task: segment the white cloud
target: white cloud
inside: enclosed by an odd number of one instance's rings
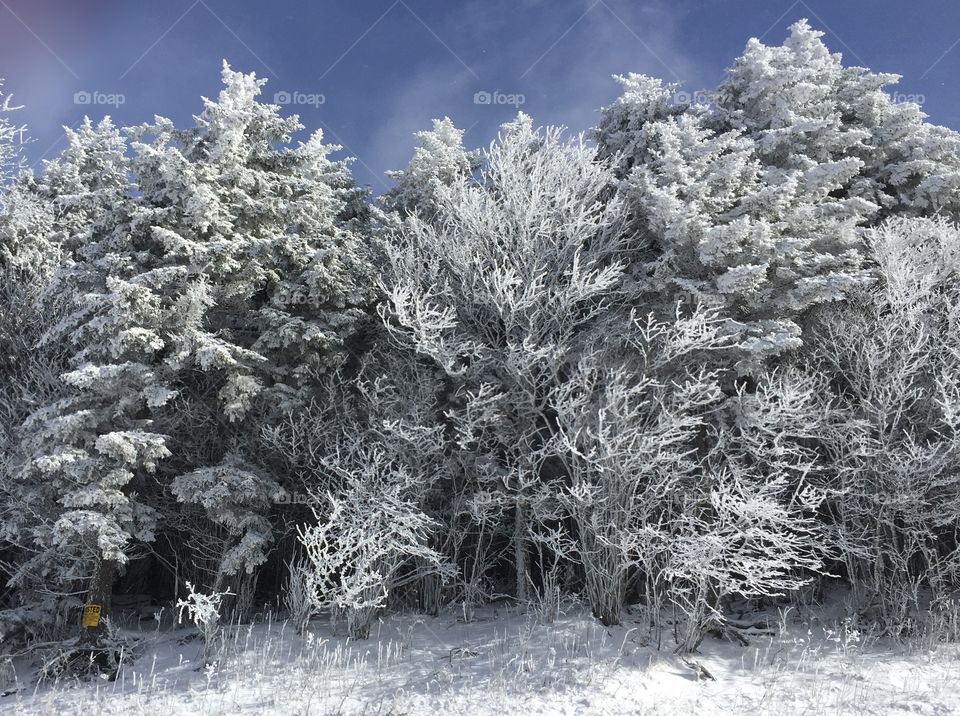
[[[532,115],[538,124],[561,124],[582,132],[596,124],[600,108],[615,99],[620,89],[610,75],[641,72],[684,83],[688,88],[699,90],[702,79],[711,75],[692,58],[682,38],[675,13],[663,2],[634,3],[621,0],[583,0],[577,12],[555,13],[556,4],[539,0],[466,2],[447,18],[447,25],[433,28],[453,48],[468,44],[474,50],[464,59],[481,79],[475,80],[455,58],[410,75],[406,82],[400,83],[365,147],[364,161],[376,171],[404,167],[413,150],[413,132],[429,127],[432,117],[450,116],[463,129],[473,128],[465,139],[470,146],[484,145],[495,136],[497,125],[511,118],[517,108],[510,106],[492,107],[472,104],[475,90],[521,94],[526,102],[519,108]],[[424,31],[423,42],[436,42]]]

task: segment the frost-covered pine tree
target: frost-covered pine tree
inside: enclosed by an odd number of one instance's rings
[[[956,218],[960,203],[960,133],[924,122],[926,117],[916,103],[898,101],[885,90],[901,79],[897,74],[875,73],[863,67],[843,67],[841,54],[830,52],[820,38],[824,35],[801,20],[790,27],[790,35],[781,47],[767,47],[754,38],[727,73],[716,94],[713,118],[719,127],[740,129],[754,142],[763,164],[786,171],[797,170],[839,174],[839,185],[832,189],[831,196],[858,198],[879,206],[878,220],[892,213],[919,215],[947,214]]]
[[[106,608],[114,569],[157,533],[157,510],[163,510],[163,529],[179,530],[185,523],[166,518],[175,513],[168,496],[193,506],[188,533],[226,532],[211,580],[256,567],[270,538],[270,498],[283,492],[276,482],[245,465],[237,450],[254,417],[303,399],[313,375],[339,363],[347,340],[361,320],[368,293],[357,234],[363,219],[346,165],[331,161],[319,135],[293,149],[279,149],[300,126],[296,118],[280,118],[279,108],[256,101],[263,82],[224,67],[225,87],[217,102],[208,101],[192,130],[178,131],[165,119],[130,130],[134,153],[128,165],[120,150],[89,163],[105,181],[113,174],[108,157],[134,178],[136,191],[91,222],[78,221],[76,254],[55,277],[75,297],[74,311],[49,332],[48,340],[72,345],[71,369],[62,378],[72,388],[68,398],[38,410],[24,426],[33,457],[24,465],[24,484],[46,484],[56,499],[51,527],[38,536],[65,580],[81,579],[96,564],[89,596]],[[111,126],[77,132],[83,150],[64,159],[79,164],[117,135]],[[258,495],[247,494],[248,486],[264,484]],[[151,477],[160,460],[166,460],[157,480]],[[225,486],[244,494],[223,495]]]
[[[16,281],[23,285],[30,284],[36,289],[42,287],[59,264],[61,257],[61,249],[56,239],[57,210],[55,206],[55,197],[45,191],[42,180],[25,171],[4,190],[5,205],[0,216],[0,266],[9,277],[8,284]]]
[[[265,561],[273,539],[273,527],[268,518],[273,504],[284,501],[288,495],[274,478],[238,456],[227,454],[214,466],[206,466],[175,477],[170,484],[170,491],[179,502],[197,506],[218,529],[201,528],[187,531],[187,542],[184,546],[192,555],[196,565],[205,560],[211,565],[213,589],[220,589],[224,582],[233,575],[250,574]]]
[[[49,328],[63,312],[70,281],[80,278],[73,270],[83,264],[81,253],[93,243],[93,236],[102,221],[109,220],[112,210],[124,200],[128,187],[127,168],[123,158],[126,144],[107,117],[95,127],[87,118],[76,131],[66,128],[67,147],[58,159],[44,162],[43,174],[21,173],[6,191],[7,202],[0,217],[0,265],[6,276],[6,295],[10,300],[15,292],[21,298],[18,306],[8,305],[10,316],[35,314]],[[38,334],[27,340],[27,330],[19,338],[25,350],[36,351]]]
[[[463,131],[456,128],[452,121],[446,117],[441,120],[435,118],[432,129],[415,133],[416,145],[414,155],[404,170],[387,172],[387,176],[396,181],[396,186],[384,195],[382,203],[386,209],[404,214],[415,212],[426,215],[432,214],[436,209],[436,193],[440,187],[447,186],[468,176],[477,169],[479,160],[476,152],[466,150],[463,145]]]
[[[25,164],[22,148],[26,137],[26,126],[12,121],[12,113],[22,108],[14,104],[12,95],[2,91],[4,80],[0,77],[0,186],[5,188],[8,182],[19,175]],[[0,189],[0,205],[5,200]]]
[[[83,261],[91,246],[96,244],[99,236],[108,232],[110,227],[102,228],[99,222],[112,220],[112,210],[124,201],[129,191],[129,165],[121,159],[127,151],[126,141],[108,116],[94,125],[86,116],[76,130],[65,127],[67,146],[56,160],[45,162],[42,175],[37,178],[38,190],[54,205],[55,219],[55,233],[48,239],[58,246],[65,259]]]
[[[0,375],[3,379],[0,395],[4,407],[0,422],[0,433],[11,440],[15,430],[33,407],[43,400],[39,395],[58,382],[55,355],[58,351],[40,351],[37,344],[43,333],[55,320],[62,302],[45,291],[51,275],[59,265],[61,250],[55,239],[56,212],[53,200],[44,192],[36,178],[25,172],[5,190],[5,203],[0,213]]]
[[[151,471],[165,454],[161,437],[152,432],[136,404],[145,397],[156,400],[154,376],[137,354],[141,339],[136,311],[150,311],[150,304],[140,305],[136,287],[119,296],[107,276],[106,265],[117,259],[111,246],[127,193],[125,143],[107,119],[95,128],[87,121],[78,132],[68,133],[68,147],[60,159],[48,164],[41,179],[25,178],[18,190],[27,192],[46,210],[40,225],[46,235],[33,237],[36,252],[51,251],[61,264],[37,297],[38,304],[60,320],[46,321],[36,349],[42,354],[72,353],[72,359],[56,361],[64,372],[58,389],[50,389],[18,430],[17,459],[4,482],[13,506],[27,507],[8,523],[21,556],[10,583],[20,588],[40,585],[49,593],[72,592],[85,580],[95,603],[109,603],[109,576],[131,538],[152,536],[152,512],[131,499],[130,483],[136,475]]]
[[[719,309],[746,326],[742,347],[747,357],[745,364],[800,346],[799,314],[814,305],[842,298],[845,292],[868,281],[858,251],[857,225],[876,208],[863,200],[835,199],[830,195],[858,167],[857,163],[776,167],[765,164],[753,140],[736,127],[718,129],[710,111],[696,106],[671,104],[673,88],[651,78],[635,75],[622,78],[625,94],[605,112],[598,131],[601,154],[616,163],[621,180],[618,191],[632,209],[639,257],[632,271],[638,283],[638,304],[659,304],[669,311],[678,299]]]
[[[95,125],[86,117],[76,130],[65,127],[67,146],[56,160],[44,160],[42,173],[36,176],[26,171],[13,181],[6,192],[7,200],[0,227],[0,260],[5,268],[27,272],[42,283],[49,279],[62,262],[81,258],[78,254],[95,241],[92,237],[98,222],[108,218],[112,209],[123,200],[128,190],[127,164],[121,160],[127,147],[108,116]],[[49,288],[48,294],[61,288],[55,284]]]
[[[50,197],[40,190],[38,181],[29,172],[23,172],[9,184],[1,187],[0,216],[0,548],[4,585],[28,554],[20,545],[26,531],[36,524],[20,499],[25,493],[14,477],[24,458],[18,430],[30,412],[60,396],[62,388],[59,376],[64,364],[64,354],[57,346],[41,350],[37,343],[59,313],[57,302],[41,300],[47,282],[59,259],[59,248],[49,240],[53,231],[55,211]],[[40,591],[18,592],[10,596],[0,614],[0,640],[15,630],[27,631],[48,618],[52,600],[44,599]],[[18,156],[20,132],[3,116],[0,140],[3,144],[0,155],[9,158]],[[31,587],[43,587],[42,580],[34,580]]]
[[[675,88],[636,74],[620,79],[626,90],[621,98],[605,111],[597,133],[601,154],[616,162],[622,180],[620,190],[635,211],[639,248],[648,254],[635,268],[646,296],[678,296],[723,308],[731,318],[747,323],[746,369],[760,358],[800,346],[801,318],[812,307],[837,300],[869,281],[863,266],[862,230],[893,212],[927,215],[939,213],[957,214],[960,134],[927,124],[917,105],[895,102],[883,89],[899,78],[843,66],[839,55],[830,53],[816,32],[803,21],[793,25],[783,47],[768,47],[752,39],[706,106],[673,102]]]
[[[134,155],[132,169],[142,196],[130,221],[139,247],[149,252],[163,290],[182,302],[182,322],[166,361],[182,369],[192,365],[219,377],[218,392],[224,414],[238,420],[264,390],[276,397],[290,397],[311,374],[337,365],[344,353],[344,344],[361,319],[370,296],[368,270],[362,261],[361,222],[357,208],[362,192],[354,187],[346,162],[328,158],[338,147],[324,144],[319,131],[297,147],[281,149],[302,126],[296,116],[281,118],[278,107],[256,101],[265,81],[223,68],[224,89],[216,102],[208,99],[192,130],[178,131],[165,119],[132,129]]]
[[[361,192],[354,186],[346,163],[328,158],[337,148],[323,143],[319,131],[295,148],[282,148],[302,126],[296,117],[281,117],[278,107],[257,101],[264,81],[223,66],[224,88],[217,101],[207,100],[192,129],[178,132],[167,119],[134,128],[132,169],[141,194],[130,221],[134,241],[149,260],[142,277],[153,282],[168,312],[162,369],[173,377],[178,415],[169,431],[178,436],[178,449],[168,464],[176,499],[199,510],[182,539],[203,542],[210,533],[221,534],[222,555],[209,555],[211,576],[196,575],[195,581],[211,580],[216,584],[236,573],[252,575],[273,535],[267,517],[274,499],[284,492],[275,479],[245,458],[242,448],[261,416],[307,402],[316,376],[339,365],[348,353],[346,344],[362,324],[371,286],[360,234],[365,231]],[[238,494],[224,494],[224,477],[228,483]]]

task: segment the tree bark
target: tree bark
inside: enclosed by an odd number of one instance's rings
[[[111,604],[113,580],[116,570],[116,561],[100,559],[96,567],[90,585],[85,606],[99,606],[100,610],[96,626],[83,626],[79,642],[80,647],[101,647],[101,641],[106,632],[104,619],[109,615]]]
[[[522,501],[518,499],[515,508],[515,516],[513,540],[514,544],[516,576],[516,594],[519,602],[525,604],[529,602],[527,554],[527,530],[526,517]]]

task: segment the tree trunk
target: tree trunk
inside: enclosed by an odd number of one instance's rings
[[[526,518],[521,501],[517,500],[515,511],[515,519],[513,540],[514,544],[516,577],[516,594],[518,601],[524,604],[529,603],[527,539],[527,529]]]
[[[100,559],[97,565],[88,591],[88,595],[84,609],[84,617],[82,630],[79,642],[79,646],[95,648],[101,646],[101,640],[106,632],[104,619],[108,616],[111,607],[112,587],[117,564],[115,560],[108,560]]]

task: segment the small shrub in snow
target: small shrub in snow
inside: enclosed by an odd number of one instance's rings
[[[311,508],[317,523],[298,527],[298,534],[310,566],[306,576],[314,609],[330,610],[335,620],[342,616],[346,620],[350,636],[367,639],[371,623],[377,611],[384,607],[391,590],[416,580],[422,570],[440,571],[441,558],[427,543],[434,522],[405,496],[415,484],[416,478],[390,461],[382,451],[352,445],[344,454],[329,462],[331,469],[343,479],[343,485],[337,491],[315,496]]]
[[[204,660],[205,664],[213,663],[211,658],[218,652],[218,640],[221,635],[221,615],[220,610],[223,599],[231,593],[227,592],[214,592],[207,594],[197,592],[191,582],[186,582],[188,593],[187,599],[179,599],[176,605],[178,609],[178,618],[181,622],[185,611],[188,618],[199,630],[204,644]]]
[[[314,600],[311,592],[312,584],[309,563],[302,559],[295,559],[287,562],[287,578],[284,586],[283,603],[288,615],[299,633],[304,633],[310,620],[315,611]]]

